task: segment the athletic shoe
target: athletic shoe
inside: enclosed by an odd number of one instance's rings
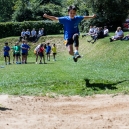
[[[110,38],[110,42],[114,41],[112,40],[114,39]]]
[[[75,58],[81,58],[81,57],[77,51],[74,55]]]
[[[73,58],[74,62],[77,62],[77,57],[76,59],[74,55]]]

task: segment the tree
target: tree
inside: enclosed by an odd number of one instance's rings
[[[0,0],[0,22],[6,22],[11,20],[12,14],[14,10],[13,9],[14,4],[15,0]]]
[[[91,7],[93,13],[97,14],[97,18],[91,22],[93,24],[99,26],[103,26],[105,25],[112,26],[112,29],[115,30],[118,26],[122,26],[122,24],[125,20],[127,17],[129,13],[129,0],[88,0],[88,6]]]

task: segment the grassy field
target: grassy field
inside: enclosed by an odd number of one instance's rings
[[[36,43],[29,43],[31,50],[29,51],[28,64],[24,64],[18,65],[14,64],[10,65],[6,65],[4,68],[0,68],[0,94],[23,95],[32,95],[43,96],[47,95],[51,97],[58,95],[65,95],[69,96],[74,95],[78,95],[82,96],[98,94],[113,94],[115,95],[120,93],[125,94],[129,94],[129,41],[119,41],[109,42],[109,36],[103,39],[97,40],[97,42],[93,44],[87,42],[88,37],[80,38],[80,54],[84,56],[80,59],[79,59],[77,63],[73,62],[72,57],[68,55],[67,49],[65,47],[63,43],[63,35],[58,35],[54,36],[48,36],[44,38],[43,37]],[[46,42],[50,42],[51,44],[56,43],[57,47],[57,61],[53,61],[52,56],[51,57],[51,61],[46,64],[35,64],[35,57],[33,53],[35,46],[41,42],[45,43]],[[8,38],[0,39],[0,66],[4,66],[4,61],[2,53],[2,48],[5,41],[9,42],[10,47],[17,41],[18,37],[12,37]],[[12,52],[10,52],[11,56],[11,63],[12,61]],[[114,35],[111,32],[110,35]]]

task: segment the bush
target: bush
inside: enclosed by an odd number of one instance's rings
[[[63,28],[61,24],[55,22],[49,21],[25,21],[23,22],[12,22],[0,23],[0,27],[1,29],[0,34],[0,38],[2,38],[12,36],[20,36],[22,29],[26,29],[24,30],[28,29],[33,30],[31,29],[35,28],[37,32],[39,29],[39,28],[43,28],[45,29],[45,33],[48,34],[60,34],[58,33],[62,32]]]

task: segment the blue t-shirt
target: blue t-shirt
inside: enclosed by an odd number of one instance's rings
[[[51,46],[46,46],[46,53],[49,53],[51,50]]]
[[[9,55],[10,47],[8,46],[4,46],[3,51],[4,51],[4,55]]]
[[[66,40],[72,38],[75,33],[78,33],[79,34],[78,24],[85,18],[82,16],[76,16],[72,19],[68,16],[64,16],[66,17],[60,17],[58,18],[60,23],[63,24],[64,28],[64,39]]]
[[[25,44],[23,44],[21,45],[22,53],[28,53],[28,49],[30,48],[29,45]],[[25,48],[27,49],[24,49]]]

